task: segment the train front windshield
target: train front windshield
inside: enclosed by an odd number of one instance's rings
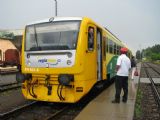
[[[61,22],[54,22],[44,23],[32,25],[28,25],[26,28],[25,46],[25,50],[28,51],[34,51],[51,50],[72,50],[76,49],[78,36],[80,24],[80,21],[65,21]]]

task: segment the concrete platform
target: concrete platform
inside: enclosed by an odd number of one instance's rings
[[[129,82],[129,86],[128,90],[129,90],[128,96],[128,100],[127,103],[120,102],[119,104],[114,104],[110,102],[114,99],[115,91],[115,86],[114,84],[112,85],[104,91],[96,98],[87,105],[84,109],[75,119],[76,120],[131,120],[133,119],[134,111],[135,102],[136,98],[136,94],[138,86],[139,77],[135,77],[134,79],[135,79],[133,83],[130,79]],[[140,70],[141,64],[140,64],[137,65],[139,71]],[[123,95],[123,94],[124,93],[120,94]]]
[[[150,78],[141,78],[140,81],[142,83],[151,83],[149,79]],[[160,83],[160,78],[152,78],[155,84],[156,83]]]
[[[17,68],[17,66],[9,67],[10,66],[6,67],[0,67],[0,74],[1,74],[14,73],[19,71]]]
[[[15,71],[17,70],[17,66],[12,66],[14,67],[0,67],[0,71],[12,71],[10,70]]]

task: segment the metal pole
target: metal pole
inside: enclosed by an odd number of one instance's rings
[[[55,0],[55,16],[57,16],[57,0]]]

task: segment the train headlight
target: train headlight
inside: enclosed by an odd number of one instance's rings
[[[67,55],[70,59],[72,57],[72,53],[68,53]]]
[[[73,62],[71,60],[67,60],[67,65],[69,65]]]
[[[74,80],[74,76],[69,74],[61,74],[58,76],[58,80],[61,85],[69,85],[70,82]]]

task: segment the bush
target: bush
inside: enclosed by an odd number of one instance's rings
[[[160,54],[152,53],[151,58],[153,61],[160,60]]]

